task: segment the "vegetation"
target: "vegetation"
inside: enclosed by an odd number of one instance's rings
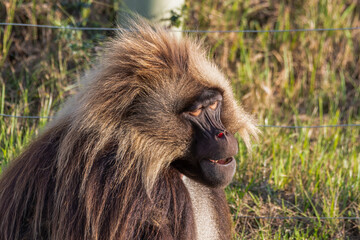
[[[246,152],[244,145],[240,142],[240,152],[238,156],[238,169],[234,181],[227,189],[227,193],[234,219],[237,239],[358,239],[360,235],[360,219],[335,219],[341,217],[360,217],[360,127],[339,128],[297,129],[262,128],[263,134],[250,153]],[[210,33],[192,34],[202,39],[210,50],[210,54],[232,81],[235,93],[241,103],[259,119],[259,124],[290,125],[323,125],[345,123],[360,123],[360,30],[268,33]],[[72,30],[0,26],[0,92],[0,114],[53,116],[67,97],[76,91],[82,73],[90,67],[98,48],[106,38],[114,34],[110,31],[76,31]],[[360,27],[360,8],[357,0],[311,0],[291,1],[229,0],[188,1],[182,11],[174,11],[174,23],[179,24],[180,19],[184,29],[235,30],[249,29],[256,30],[314,28]],[[99,27],[113,27],[121,5],[117,0],[98,1],[94,0],[66,1],[5,0],[0,3],[0,22],[8,22]],[[45,125],[49,119],[27,119],[0,117],[0,160],[2,168],[20,152]],[[250,216],[281,217],[286,218],[258,219]]]

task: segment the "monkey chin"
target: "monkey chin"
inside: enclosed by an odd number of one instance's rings
[[[201,182],[205,185],[215,188],[223,188],[227,186],[231,181],[235,173],[236,167],[236,162],[233,156],[226,158],[218,160],[203,159],[199,162],[201,174]]]
[[[229,157],[216,160],[205,158],[199,160],[195,159],[187,159],[189,158],[175,160],[172,164],[173,167],[182,174],[208,187],[213,188],[224,188],[231,182],[236,170],[236,162],[234,157]]]

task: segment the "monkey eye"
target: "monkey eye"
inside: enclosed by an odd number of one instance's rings
[[[189,112],[189,114],[196,117],[200,115],[202,111],[202,108],[198,108],[193,111]]]
[[[209,105],[209,108],[213,110],[215,110],[216,109],[218,105],[218,101],[215,101],[215,102]]]

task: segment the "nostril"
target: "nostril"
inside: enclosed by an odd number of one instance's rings
[[[217,134],[218,139],[219,138],[223,138],[224,137],[224,133],[223,132],[219,132],[221,133]]]

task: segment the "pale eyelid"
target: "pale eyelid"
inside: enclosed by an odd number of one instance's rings
[[[219,101],[215,101],[215,102],[209,105],[208,107],[213,110],[216,110],[217,106],[218,108]]]
[[[202,108],[197,108],[196,110],[189,112],[189,114],[196,117],[200,115],[202,111]]]

